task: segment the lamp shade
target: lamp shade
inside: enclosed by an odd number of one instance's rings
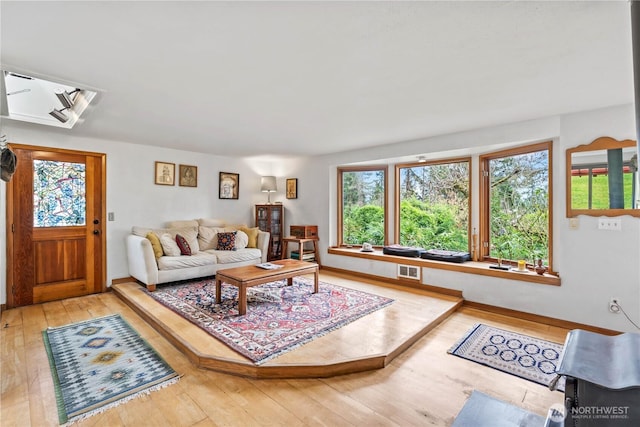
[[[261,192],[277,192],[276,178],[275,176],[263,176],[261,179]]]

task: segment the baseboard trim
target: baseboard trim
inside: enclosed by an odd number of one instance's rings
[[[581,329],[606,335],[617,335],[622,332],[585,324],[535,314],[476,302],[467,300],[464,300],[462,306],[476,309],[510,317],[526,320],[571,330],[574,329]]]
[[[372,280],[388,282],[392,284],[410,288],[423,290],[461,298],[462,298],[462,291],[454,290],[446,288],[424,284],[411,280],[404,280],[391,278],[380,276],[343,269],[325,266],[323,266],[322,271],[334,272],[336,273],[359,277]]]
[[[122,278],[112,279],[111,285],[126,283],[132,282],[137,283],[137,281],[135,278],[131,277],[124,277],[126,278]]]
[[[622,332],[604,328],[550,317],[481,303],[463,299],[462,307],[474,308],[492,313],[535,322],[557,327],[568,329],[581,329],[606,335],[616,335]],[[463,297],[462,291],[454,290],[446,288],[418,283],[413,281],[396,279],[364,273],[332,267],[323,266],[322,270],[373,280],[388,282],[397,285],[417,289],[421,289],[451,296]]]

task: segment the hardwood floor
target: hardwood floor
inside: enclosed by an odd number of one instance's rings
[[[450,425],[473,389],[478,390],[544,416],[552,404],[562,402],[563,394],[505,373],[447,354],[446,350],[475,323],[481,322],[562,343],[568,330],[462,307],[396,357],[384,369],[320,379],[252,379],[199,368],[112,292],[70,299],[3,311],[0,332],[1,379],[0,422],[1,426],[57,426],[57,413],[52,381],[41,333],[46,328],[119,312],[183,377],[177,384],[131,401],[81,422],[77,426],[316,426],[371,426]],[[320,280],[379,293],[382,288],[344,276],[322,273]],[[421,296],[414,293],[392,291],[402,298],[419,305]],[[355,332],[348,339],[352,345],[368,346]]]
[[[454,312],[463,302],[462,298],[436,294],[423,290],[401,288],[379,282],[381,286],[375,289],[375,294],[393,299],[393,303],[385,308],[375,311],[332,332],[258,366],[220,341],[211,338],[209,334],[155,300],[136,283],[125,283],[112,286],[114,292],[138,314],[185,354],[196,366],[252,378],[320,378],[366,371],[385,367],[396,357]],[[349,287],[366,291],[372,287],[350,280]]]

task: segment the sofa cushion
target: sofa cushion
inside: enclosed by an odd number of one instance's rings
[[[252,248],[256,248],[257,246],[257,237],[259,232],[259,228],[258,227],[252,228],[246,227],[242,227],[238,229],[246,234],[247,234],[248,240],[247,246],[245,247]]]
[[[216,256],[218,264],[227,264],[237,262],[256,260],[260,259],[262,254],[259,249],[251,248],[245,248],[245,249],[234,251],[210,250],[205,252]]]
[[[245,227],[247,227],[247,225],[245,224],[228,224],[224,226],[226,232],[227,231],[235,231]]]
[[[207,265],[216,264],[217,260],[215,255],[204,252],[199,252],[195,255],[187,256],[164,256],[158,259],[158,266],[159,270],[171,270],[184,268],[205,266]]]
[[[177,220],[175,221],[171,221],[166,223],[166,228],[170,229],[181,228],[197,228],[199,224],[196,220]]]
[[[216,249],[219,251],[235,251],[236,249],[235,245],[236,237],[236,231],[231,232],[225,232],[217,233],[217,244]]]
[[[189,244],[192,255],[199,251],[198,238],[198,231],[197,227],[184,227],[182,228],[177,228],[165,229],[164,232],[170,234],[175,241],[176,234],[179,234],[185,238]]]
[[[142,237],[146,237],[149,232],[153,232],[159,237],[166,233],[170,234],[174,240],[177,233],[180,234],[186,239],[190,246],[192,254],[199,252],[198,237],[198,227],[192,225],[192,226],[177,228],[168,228],[154,229],[146,227],[134,226],[132,228],[132,234]]]
[[[235,249],[237,250],[246,248],[248,244],[248,237],[246,233],[240,230],[236,230],[235,245]]]
[[[175,237],[168,233],[165,233],[160,236],[160,241],[163,249],[164,255],[169,256],[180,256],[181,252],[179,247],[176,242]]]
[[[196,220],[199,226],[212,227],[224,227],[225,223],[223,220],[215,219],[214,219],[201,218]]]
[[[198,236],[197,238],[200,250],[216,249],[217,245],[217,232],[223,232],[225,228],[200,226],[198,229]]]
[[[191,249],[189,244],[185,238],[179,234],[176,234],[176,242],[181,252],[181,255],[185,255],[189,256],[192,255]]]
[[[159,238],[155,233],[151,232],[149,232],[145,237],[150,241],[154,254],[154,255],[156,259],[164,255],[163,249]]]
[[[164,233],[158,233],[154,230],[151,228],[147,227],[133,226],[131,230],[132,234],[141,237],[146,237],[147,233],[153,232],[159,237]]]

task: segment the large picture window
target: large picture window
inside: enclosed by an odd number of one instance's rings
[[[481,252],[487,259],[501,259],[513,261],[522,259],[531,263],[542,258],[543,264],[551,266],[552,255],[551,203],[551,171],[552,157],[551,142],[537,144],[480,156],[480,163],[482,176],[481,187]]]
[[[338,168],[338,198],[339,202],[338,217],[338,241],[340,245],[355,246],[366,242],[376,246],[381,246],[385,244],[387,223],[386,209],[387,167],[373,166],[369,167]]]
[[[396,166],[396,202],[399,209],[396,234],[401,245],[414,246],[429,249],[442,249],[460,251],[469,251],[470,197],[470,158]]]

